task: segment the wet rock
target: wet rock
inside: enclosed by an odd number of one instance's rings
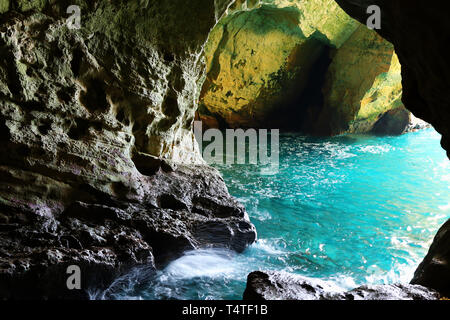
[[[410,113],[403,107],[398,107],[400,108],[390,110],[384,113],[377,121],[374,125],[372,129],[372,133],[383,135],[399,135],[404,132],[407,131],[410,124]]]
[[[320,280],[282,272],[265,272],[258,271],[248,274],[247,286],[243,296],[244,300],[435,300],[440,298],[439,294],[432,290],[419,285],[406,285],[402,284],[384,285],[365,285],[349,291],[343,292],[329,283]]]
[[[59,298],[86,298],[89,291],[104,289],[113,279],[133,266],[142,265],[161,267],[187,250],[206,247],[219,247],[242,251],[256,239],[255,227],[250,223],[243,207],[229,195],[223,181],[215,170],[205,166],[191,167],[180,166],[177,171],[168,173],[160,171],[152,177],[146,177],[140,181],[146,189],[144,198],[132,202],[111,197],[76,200],[76,188],[73,195],[75,201],[60,207],[61,212],[55,212],[45,205],[38,208],[22,208],[10,202],[2,204],[1,213],[8,222],[0,231],[0,296],[8,298],[40,297]],[[86,276],[83,280],[83,294],[65,290],[65,268],[72,264],[78,265]],[[196,208],[199,195],[209,198],[208,214],[198,214]],[[22,215],[28,217],[20,222]]]
[[[430,248],[428,253],[417,269],[411,282],[413,284],[417,284],[431,288],[440,292],[443,296],[450,297],[450,220],[448,220],[439,230]]]

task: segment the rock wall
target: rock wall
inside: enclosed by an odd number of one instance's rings
[[[435,237],[427,255],[417,269],[411,282],[413,284],[417,284],[431,288],[436,290],[446,297],[450,297],[450,218],[440,229]]]
[[[187,6],[185,1],[99,1],[0,1],[0,34],[0,297],[87,297],[87,289],[102,288],[121,272],[134,265],[144,264],[151,268],[160,266],[186,249],[202,246],[224,246],[240,251],[255,240],[256,233],[243,207],[230,196],[218,172],[204,165],[192,132],[192,124],[205,66],[202,57],[203,48],[209,33],[231,1],[193,0]],[[83,276],[83,290],[67,291],[65,268],[71,264],[80,265]],[[81,30],[68,29],[66,8],[74,3],[81,7]]]
[[[247,5],[244,11],[231,12],[213,29],[206,47],[207,75],[200,98],[199,116],[208,126],[221,127],[272,127],[328,135],[346,132],[370,132],[380,118],[390,110],[401,109],[405,112],[401,102],[401,83],[400,66],[392,45],[374,32],[350,18],[334,1],[322,0],[318,1],[259,1],[252,9]],[[401,120],[398,124],[401,133],[406,126]],[[398,118],[392,117],[393,123]]]
[[[379,118],[388,111],[403,107],[401,100],[402,93],[401,80],[401,67],[392,45],[365,26],[360,25],[348,40],[335,52],[331,63],[328,69],[323,90],[324,94],[324,103],[323,108],[313,129],[318,134],[333,134],[347,132],[370,132]],[[403,123],[403,129],[407,126]]]

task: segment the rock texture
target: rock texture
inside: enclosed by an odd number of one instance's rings
[[[348,40],[339,49],[335,50],[332,61],[327,71],[323,90],[324,96],[324,103],[317,120],[312,129],[314,133],[330,135],[348,132],[356,133],[372,131],[376,122],[391,110],[403,108],[401,100],[402,93],[401,80],[401,67],[392,45],[367,27],[361,24]],[[397,124],[401,128],[400,132],[393,132],[386,129],[386,133],[401,133],[408,124],[401,121]]]
[[[247,281],[247,286],[243,296],[244,300],[436,300],[440,298],[439,294],[434,291],[419,285],[367,285],[345,292],[340,292],[326,282],[314,279],[286,273],[274,272],[265,272],[257,271],[249,274]]]
[[[249,8],[248,3],[245,11],[230,12],[213,30],[206,47],[207,75],[200,98],[199,118],[209,127],[268,127],[302,131],[308,133],[331,135],[346,132],[370,132],[376,123],[387,111],[402,108],[401,96],[402,92],[399,62],[392,45],[373,31],[351,19],[334,1],[325,0],[309,1],[274,1],[259,1],[256,6]],[[398,130],[388,131],[391,126],[385,126],[386,133],[397,133]],[[399,126],[407,127],[402,121]]]
[[[104,287],[119,274],[135,265],[144,264],[151,268],[160,266],[186,249],[208,246],[224,246],[240,251],[255,240],[256,233],[242,206],[230,196],[219,173],[203,164],[191,128],[204,67],[201,53],[209,32],[226,9],[230,1],[194,0],[187,6],[184,1],[75,1],[81,8],[81,30],[70,30],[66,24],[68,1],[1,1],[0,22],[0,298],[86,298],[89,290]],[[71,264],[80,265],[83,278],[82,291],[66,289],[66,267]]]
[[[339,5],[350,15],[364,24],[367,20],[366,10],[369,5],[377,5],[381,8],[382,18],[382,24],[379,33],[393,44],[402,66],[402,73],[403,101],[407,109],[411,111],[415,116],[429,122],[442,136],[442,145],[450,157],[450,111],[448,107],[450,103],[450,66],[446,52],[445,46],[450,36],[450,25],[448,21],[448,11],[444,9],[443,3],[419,1],[359,0],[335,0]]]
[[[450,218],[440,229],[435,237],[427,255],[416,271],[414,277],[411,282],[413,284],[419,284],[436,290],[446,297],[450,297]]]

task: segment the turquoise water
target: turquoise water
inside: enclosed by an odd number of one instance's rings
[[[415,269],[426,253],[437,230],[450,216],[450,163],[439,143],[440,137],[432,128],[396,137],[381,137],[358,135],[347,135],[324,139],[288,134],[280,136],[280,167],[277,174],[262,176],[258,165],[216,165],[223,175],[230,192],[244,204],[258,232],[258,242],[250,247],[242,255],[223,250],[203,250],[187,253],[160,272],[150,286],[138,292],[129,293],[128,297],[148,299],[241,299],[248,273],[255,270],[282,270],[324,280],[333,285],[338,292],[368,283],[380,283],[409,282]]]

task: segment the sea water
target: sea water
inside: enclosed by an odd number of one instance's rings
[[[433,128],[397,136],[346,135],[328,138],[309,137],[296,134],[281,134],[280,139],[280,169],[271,175],[261,174],[261,168],[255,165],[215,165],[222,174],[231,194],[243,203],[258,232],[258,241],[240,254],[223,249],[207,249],[189,252],[169,265],[142,287],[131,281],[124,290],[115,291],[109,298],[174,299],[242,299],[248,273],[257,270],[273,270],[290,272],[325,281],[338,292],[367,284],[409,283],[414,271],[425,255],[438,229],[450,216],[450,162],[440,144],[440,136]]]

